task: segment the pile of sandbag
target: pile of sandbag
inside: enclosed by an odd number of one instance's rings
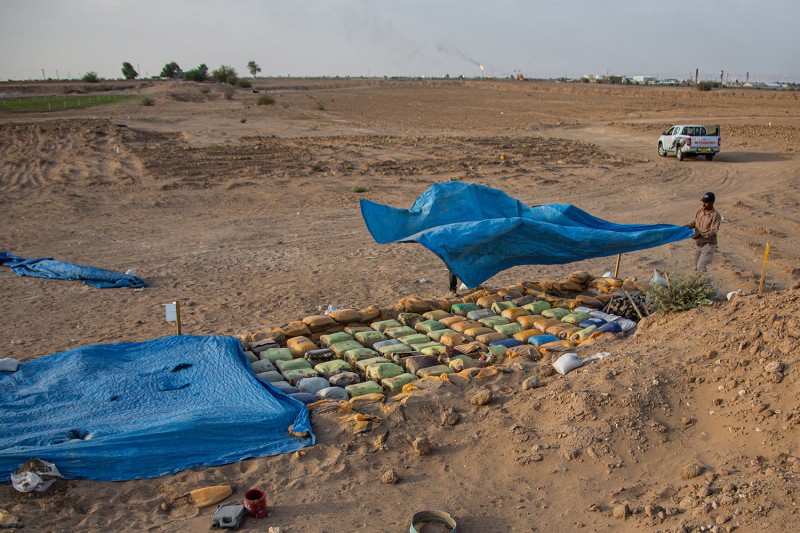
[[[429,300],[410,295],[390,308],[336,309],[326,314],[314,315],[250,337],[244,344],[245,352],[259,378],[306,403],[324,399],[344,400],[366,394],[399,392],[420,378],[460,372],[473,373],[484,367],[516,357],[536,360],[548,355],[573,350],[578,346],[604,336],[626,334],[637,326],[633,319],[604,311],[619,297],[639,296],[641,288],[635,281],[608,277],[593,277],[586,272],[573,272],[566,280],[527,282],[500,289],[481,289],[463,296]]]

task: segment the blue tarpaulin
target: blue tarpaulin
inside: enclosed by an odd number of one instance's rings
[[[596,257],[601,257],[653,247],[689,238],[692,231],[682,226],[662,224],[617,224],[595,217],[571,204],[549,204],[529,206],[499,190],[480,185],[460,182],[447,182],[433,185],[418,198],[410,209],[397,208],[361,199],[361,211],[367,227],[377,243],[417,242],[436,254],[456,276],[473,288],[500,272],[513,266],[533,264],[563,264]]]
[[[98,288],[115,288],[119,287],[142,288],[146,287],[146,282],[134,275],[121,273],[89,266],[84,266],[51,258],[25,259],[5,251],[0,251],[0,265],[8,266],[16,275],[53,279],[76,280],[84,280],[86,284]]]
[[[157,477],[189,468],[224,464],[255,457],[290,452],[315,443],[305,405],[255,377],[237,338],[217,336],[173,336],[140,343],[122,343],[82,347],[23,363],[15,373],[0,373],[0,480],[9,482],[9,475],[32,457],[53,463],[65,477],[99,480],[122,480]],[[309,432],[306,437],[289,436],[290,425],[297,432]]]

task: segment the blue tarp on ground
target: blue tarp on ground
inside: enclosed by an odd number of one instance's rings
[[[0,265],[8,266],[16,275],[53,279],[76,280],[85,280],[85,284],[98,288],[116,288],[120,287],[141,288],[146,287],[146,282],[134,275],[121,273],[89,266],[84,266],[51,258],[25,259],[5,251],[0,251]]]
[[[155,477],[195,467],[225,464],[253,457],[290,452],[315,443],[306,406],[255,377],[237,338],[217,336],[173,336],[146,342],[98,345],[79,348],[26,362],[15,373],[0,373],[0,481],[9,482],[9,475],[33,457],[54,463],[65,477],[99,480],[123,480]],[[294,424],[294,430],[310,432],[305,439],[288,435],[288,428]]]
[[[571,204],[547,204],[530,207],[499,190],[480,185],[460,182],[448,182],[433,185],[417,199],[410,209],[396,208],[361,199],[362,215],[371,234],[378,243],[415,242],[423,245],[444,261],[448,268],[470,287],[475,287],[500,272],[513,266],[533,264],[564,264],[590,258],[608,256],[657,246],[689,238],[692,230],[681,226],[662,224],[616,224],[593,216]]]

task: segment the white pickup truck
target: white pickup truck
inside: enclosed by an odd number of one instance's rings
[[[687,156],[692,157],[703,154],[706,160],[711,161],[720,151],[721,145],[720,126],[709,127],[697,125],[675,125],[667,131],[662,133],[658,141],[658,154],[664,158],[670,153],[674,153],[680,162]]]

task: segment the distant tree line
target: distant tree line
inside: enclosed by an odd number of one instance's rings
[[[234,67],[223,65],[209,73],[209,69],[205,64],[201,64],[195,68],[183,71],[176,61],[170,61],[164,65],[159,75],[160,78],[201,82],[212,81],[243,87],[251,87],[250,82],[239,77]],[[121,71],[126,80],[136,79],[139,75],[130,62],[123,61]],[[87,83],[97,83],[101,79],[96,72],[90,71],[82,76],[81,80]],[[247,65],[248,70],[254,78],[263,69],[252,59]]]

